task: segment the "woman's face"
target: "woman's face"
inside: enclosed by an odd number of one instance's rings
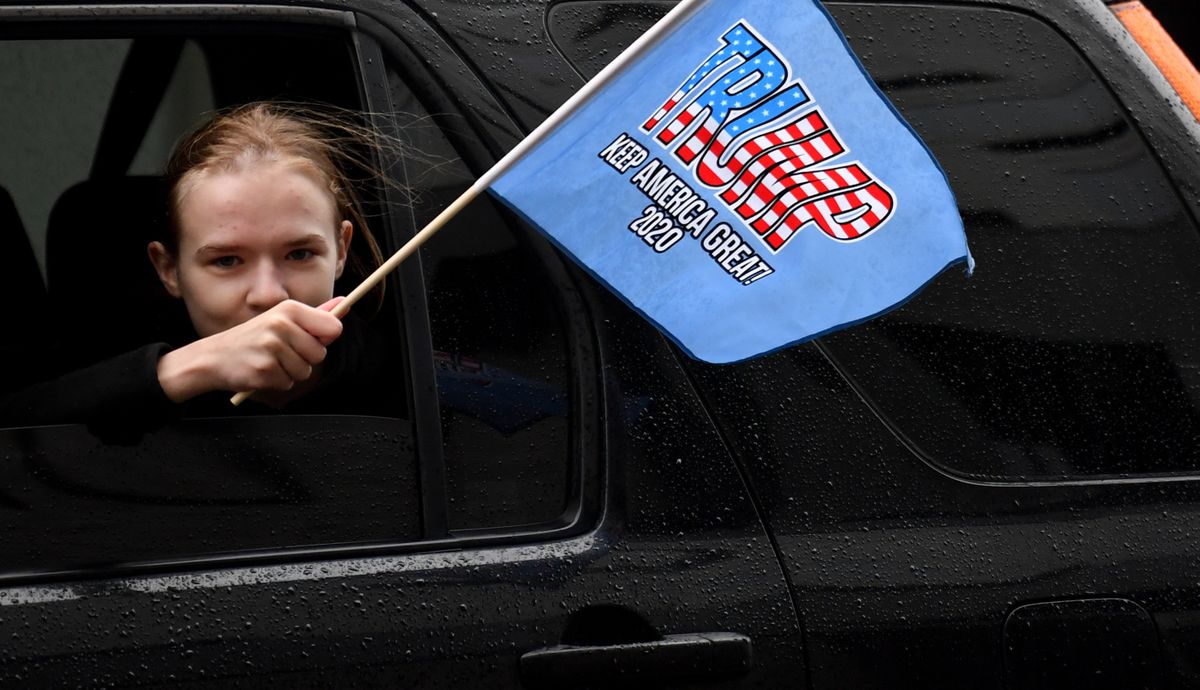
[[[161,243],[152,243],[148,252],[168,293],[183,299],[197,333],[204,338],[246,321],[289,298],[315,307],[333,297],[334,280],[342,274],[352,230],[350,222],[338,218],[332,194],[301,168],[280,162],[261,162],[235,172],[203,171],[187,183],[179,206],[178,254],[172,257]]]

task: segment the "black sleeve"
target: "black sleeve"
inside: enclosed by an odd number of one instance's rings
[[[87,424],[100,436],[126,436],[159,427],[177,414],[176,407],[165,394],[158,381],[157,372],[158,359],[171,347],[162,343],[156,343],[69,373],[56,379],[35,384],[0,400],[0,426],[14,427],[71,423]]]
[[[343,320],[344,326],[342,335],[329,346],[324,370],[317,388],[308,394],[289,403],[285,409],[292,414],[333,414],[399,417],[406,417],[407,394],[399,368],[404,360],[401,347],[376,329],[366,320],[351,312]]]

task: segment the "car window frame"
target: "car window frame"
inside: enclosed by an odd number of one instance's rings
[[[581,276],[546,240],[505,209],[500,210],[513,228],[526,228],[526,244],[554,283],[564,288],[556,300],[566,329],[569,377],[568,488],[564,509],[557,519],[535,525],[449,529],[447,517],[445,475],[430,320],[426,298],[428,288],[417,251],[397,269],[405,312],[403,320],[411,353],[413,391],[419,391],[422,399],[414,401],[414,414],[426,413],[416,424],[417,441],[423,479],[429,479],[429,500],[421,499],[431,512],[425,516],[434,528],[446,527],[443,536],[423,542],[464,549],[484,545],[503,545],[574,536],[589,530],[598,520],[606,492],[604,485],[604,456],[603,387],[596,330],[591,320],[591,309],[582,293]],[[405,4],[391,8],[391,26],[361,11],[356,14],[357,38],[365,56],[368,107],[374,112],[389,112],[388,71],[397,71],[428,113],[450,113],[457,122],[465,123],[467,131],[441,130],[474,175],[482,174],[524,136],[512,116],[466,64],[463,70],[450,69],[452,48],[437,38],[425,20]],[[398,248],[419,231],[412,214],[390,214],[390,236]],[[422,436],[434,447],[427,448]]]
[[[407,366],[410,419],[417,446],[421,536],[419,540],[276,548],[180,557],[69,570],[0,573],[0,585],[55,582],[242,566],[298,563],[319,559],[379,556],[527,543],[578,535],[592,529],[599,520],[607,493],[604,486],[604,433],[602,380],[595,330],[584,298],[574,289],[568,297],[570,403],[568,495],[564,512],[555,521],[531,526],[454,530],[448,529],[440,424],[425,284],[418,257],[413,256],[388,278],[388,287],[401,297],[396,304]],[[344,31],[353,48],[361,99],[369,112],[387,112],[387,65],[400,64],[421,72],[422,100],[431,96],[460,113],[474,136],[454,141],[466,162],[477,174],[501,156],[522,134],[471,71],[457,73],[458,84],[468,83],[472,97],[490,99],[492,109],[459,108],[464,94],[446,90],[441,77],[455,71],[426,58],[428,24],[405,5],[394,14],[406,18],[403,31],[355,11],[303,6],[158,5],[152,6],[0,7],[0,38],[67,38],[154,34],[186,26],[188,31],[225,33],[220,21],[282,25],[311,25]],[[386,227],[376,232],[383,251],[390,254],[415,233],[411,215],[405,220],[393,192],[382,190],[388,210]],[[542,238],[533,242],[539,260],[563,284],[575,286],[580,278]],[[394,161],[380,161],[385,171]],[[438,51],[454,52],[443,43]]]

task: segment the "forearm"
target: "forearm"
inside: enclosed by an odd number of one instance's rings
[[[206,350],[204,341],[197,341],[185,347],[165,353],[157,362],[156,375],[159,384],[166,397],[174,403],[182,403],[204,393],[214,390],[211,356]]]
[[[69,373],[52,380],[39,383],[5,397],[0,403],[0,425],[11,427],[69,423],[80,423],[92,425],[127,425],[151,428],[160,425],[175,414],[174,406],[159,384],[156,372],[158,362],[169,347],[163,344],[153,344]]]

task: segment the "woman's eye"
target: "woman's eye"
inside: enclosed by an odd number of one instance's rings
[[[212,263],[220,267],[227,268],[232,268],[240,263],[240,258],[236,256],[223,256],[215,258]]]
[[[315,256],[315,252],[309,249],[298,249],[292,251],[287,254],[287,259],[292,260],[301,261],[306,260]]]

